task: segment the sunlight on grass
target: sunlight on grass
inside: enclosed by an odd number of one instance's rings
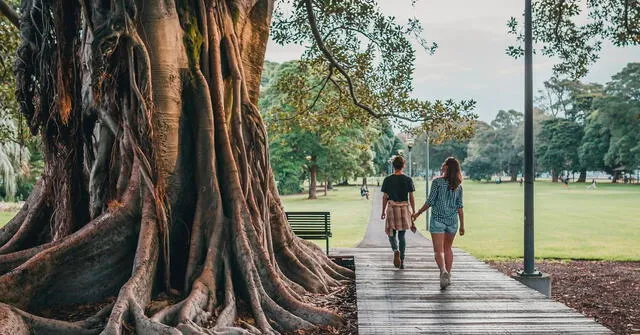
[[[333,236],[330,240],[330,247],[354,247],[364,236],[368,222],[371,208],[371,201],[361,197],[359,191],[359,187],[353,186],[348,186],[344,187],[336,187],[335,190],[329,191],[327,197],[323,196],[323,192],[318,192],[318,199],[314,200],[308,200],[306,194],[283,196],[281,198],[286,211],[327,211],[331,212],[331,224]],[[324,242],[320,241],[318,245],[324,248]]]
[[[587,190],[584,184],[570,184],[570,190],[563,189],[560,184],[538,181],[535,185],[535,233],[536,257],[545,258],[601,259],[624,260],[640,260],[640,234],[638,233],[640,213],[640,185],[616,185],[600,183],[597,190]],[[455,245],[481,258],[513,257],[521,257],[523,252],[523,189],[518,183],[488,184],[465,181],[464,186],[466,226],[466,236],[456,239]],[[424,203],[424,181],[417,181],[417,203]],[[420,217],[418,226],[424,233],[425,227],[424,217]]]
[[[640,205],[640,185],[616,185],[601,183],[595,191],[586,190],[585,185],[571,184],[568,192],[558,184],[541,181],[535,183],[535,222],[536,258],[602,259],[619,260],[640,260]],[[455,245],[480,258],[522,258],[523,232],[523,188],[516,183],[490,184],[465,181],[464,186],[466,223],[467,235],[456,239]],[[368,223],[372,200],[361,199],[358,186],[346,186],[330,191],[326,197],[319,191],[317,200],[308,200],[306,194],[281,196],[286,211],[331,211],[333,237],[330,242],[330,247],[354,247],[363,238]],[[425,201],[424,181],[416,180],[416,200],[418,208]],[[0,212],[0,228],[14,216],[15,212]],[[424,216],[416,224],[426,236]],[[324,248],[324,241],[317,244]]]
[[[2,227],[15,216],[16,213],[14,212],[0,212],[0,227]]]

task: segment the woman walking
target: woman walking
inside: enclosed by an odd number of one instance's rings
[[[410,177],[403,174],[403,170],[405,161],[402,157],[396,156],[393,161],[394,173],[384,179],[381,189],[383,196],[381,219],[385,220],[385,232],[388,236],[394,254],[393,263],[396,268],[404,269],[404,259],[406,246],[405,235],[407,229],[411,229],[415,233],[416,228],[412,220],[412,214],[415,213],[415,202],[413,193],[415,189],[414,183]]]
[[[465,232],[463,205],[462,175],[459,162],[453,156],[446,159],[441,168],[442,176],[435,179],[432,183],[431,190],[427,201],[418,212],[413,215],[413,220],[417,219],[422,213],[432,207],[429,229],[431,234],[436,262],[440,270],[440,285],[442,290],[451,284],[451,273],[453,258],[452,245],[458,229],[458,217],[460,235],[463,236]]]

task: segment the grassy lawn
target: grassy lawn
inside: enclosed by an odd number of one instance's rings
[[[584,185],[570,184],[570,190],[563,189],[560,185],[538,180],[535,185],[535,223],[536,257],[546,258],[598,259],[621,260],[640,260],[640,185],[615,185],[600,182],[597,190],[587,191]],[[488,184],[464,181],[467,235],[456,239],[455,245],[481,258],[516,258],[522,256],[523,234],[523,189],[516,183]],[[331,247],[354,247],[364,236],[372,202],[359,196],[359,186],[337,187],[325,197],[319,192],[319,200],[306,200],[306,194],[283,196],[282,201],[287,211],[331,211],[333,236]],[[424,181],[416,180],[418,207],[424,202]],[[0,227],[10,220],[16,213],[0,212]],[[425,233],[424,216],[419,219],[418,226]]]
[[[0,227],[4,226],[4,225],[14,217],[16,213],[14,212],[0,212]]]
[[[588,191],[583,184],[570,184],[570,190],[563,189],[560,184],[538,181],[535,185],[535,237],[536,257],[548,258],[599,259],[624,260],[640,260],[640,185],[615,185],[607,183],[600,183],[597,190]],[[488,184],[465,181],[464,185],[466,226],[466,236],[456,239],[455,245],[481,258],[514,257],[521,257],[523,246],[523,189],[518,183]],[[424,202],[424,181],[416,181],[418,203]],[[422,216],[418,225],[424,232],[425,222]]]
[[[281,198],[286,211],[327,211],[331,212],[331,220],[333,236],[330,241],[330,247],[354,247],[364,236],[369,219],[371,207],[371,201],[361,197],[359,191],[359,187],[354,186],[336,187],[335,190],[329,191],[326,197],[323,196],[323,192],[318,192],[318,200],[308,200],[306,194],[283,196]],[[319,245],[324,249],[324,242],[319,240]]]

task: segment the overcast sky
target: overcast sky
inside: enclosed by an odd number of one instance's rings
[[[414,96],[425,99],[474,99],[478,102],[476,111],[482,120],[490,121],[499,109],[510,109],[523,110],[524,68],[523,59],[513,59],[505,54],[506,46],[514,44],[514,38],[507,34],[506,22],[512,16],[520,18],[522,14],[524,1],[510,0],[447,0],[419,0],[415,8],[411,7],[409,0],[380,0],[384,14],[396,16],[403,24],[410,16],[417,16],[421,21],[424,28],[423,36],[427,39],[438,43],[439,47],[434,56],[418,50],[416,60],[416,71],[414,75]],[[630,48],[616,48],[610,45],[606,45],[597,64],[593,66],[585,81],[605,83],[628,63],[640,61],[640,47]],[[266,55],[267,60],[281,62],[299,58],[303,48],[299,46],[280,46],[270,41]],[[554,62],[547,58],[534,56],[534,91],[542,88],[542,83],[551,76]]]

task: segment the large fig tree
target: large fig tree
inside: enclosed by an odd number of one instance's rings
[[[328,293],[353,278],[353,272],[332,263],[316,245],[295,237],[285,219],[269,163],[266,129],[256,107],[264,58],[275,0],[23,0],[17,12],[0,0],[0,11],[19,27],[21,40],[16,63],[17,99],[32,133],[41,135],[47,168],[21,211],[0,230],[0,333],[90,333],[119,334],[132,325],[138,333],[274,333],[342,323],[338,314],[315,306],[307,293]],[[325,86],[328,81],[366,114],[376,117],[396,116],[408,120],[456,120],[472,103],[422,103],[410,97],[414,50],[408,36],[418,36],[420,28],[415,19],[402,26],[379,12],[376,1],[295,1],[283,1],[273,35],[277,41],[299,43],[309,47],[304,60],[326,70]],[[84,321],[72,322],[37,317],[39,309],[103,301],[114,296],[114,302]],[[151,314],[147,307],[161,293],[169,297],[170,305]],[[249,310],[255,323],[238,323],[237,310]]]

